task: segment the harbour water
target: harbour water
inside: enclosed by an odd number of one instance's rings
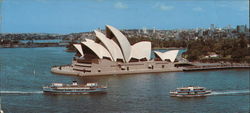
[[[151,74],[121,75],[116,75],[92,77],[80,78],[82,77],[55,75],[50,73],[51,66],[58,65],[70,64],[74,53],[69,53],[64,51],[65,48],[57,47],[50,47],[48,48],[10,48],[0,49],[0,75],[1,101],[2,109],[7,113],[82,113],[94,113],[96,112],[107,113],[126,112],[139,113],[186,112],[199,113],[205,112],[216,113],[222,112],[235,113],[235,112],[248,113],[250,109],[249,107],[250,95],[249,91],[250,85],[249,70],[223,70],[211,71],[189,72],[174,72]],[[108,84],[107,94],[81,95],[44,95],[42,92],[42,86],[49,84],[53,82],[71,83],[74,79],[81,83],[92,82],[98,82],[102,84]],[[202,86],[213,90],[214,91],[211,96],[195,98],[177,98],[169,96],[169,91],[179,87],[186,86],[193,85]]]

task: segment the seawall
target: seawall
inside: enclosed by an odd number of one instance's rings
[[[198,71],[215,70],[233,69],[250,69],[250,65],[209,65],[197,66],[181,67],[177,68],[175,67],[160,69],[137,69],[126,71],[128,70],[123,71],[119,70],[114,70],[107,72],[82,72],[73,70],[73,66],[69,66],[69,65],[67,66],[55,66],[51,68],[51,72],[56,74],[65,75],[83,76],[97,76],[112,75],[116,75],[133,74],[151,73],[155,73],[172,72],[182,72]]]
[[[177,68],[161,69],[153,69],[155,70],[149,69],[142,69],[132,70],[126,71],[114,70],[107,72],[86,72],[86,73],[78,71],[73,70],[73,67],[71,66],[59,66],[55,67],[52,67],[51,70],[52,73],[63,75],[67,75],[82,76],[95,76],[112,75],[117,75],[132,74],[136,74],[149,73],[153,73],[170,72],[182,72],[183,70],[183,68]]]

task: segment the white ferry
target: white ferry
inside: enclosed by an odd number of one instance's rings
[[[52,83],[51,85],[43,87],[43,89],[44,93],[59,94],[80,94],[97,93],[102,93],[106,92],[107,86],[101,86],[97,84],[99,83],[93,83],[81,84],[77,84],[76,80],[75,82],[74,80],[72,84],[55,83]]]
[[[172,91],[170,92],[170,96],[181,97],[191,97],[202,96],[206,96],[210,94],[211,94],[212,91],[211,90],[207,90],[205,87],[193,86],[189,86],[187,87],[178,88],[174,91]]]

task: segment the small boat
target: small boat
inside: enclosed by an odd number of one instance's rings
[[[179,97],[195,97],[202,96],[206,96],[210,94],[211,94],[212,91],[211,90],[207,90],[205,87],[193,86],[189,86],[187,87],[178,88],[174,91],[171,91],[170,94],[170,96]]]
[[[57,94],[80,94],[97,93],[102,93],[106,92],[107,86],[99,86],[98,83],[93,83],[81,84],[77,84],[76,80],[75,82],[74,80],[72,84],[55,83],[52,83],[51,85],[43,87],[43,91],[44,93]]]

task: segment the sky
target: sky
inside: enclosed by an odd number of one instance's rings
[[[0,0],[1,12],[1,32],[6,33],[57,33],[62,34],[82,32],[90,32],[99,28],[104,29],[106,25],[111,25],[119,29],[140,29],[144,28],[151,29],[153,28],[158,29],[180,29],[203,28],[209,28],[211,24],[215,24],[218,27],[225,27],[229,25],[233,27],[237,25],[245,25],[249,26],[249,0]]]

